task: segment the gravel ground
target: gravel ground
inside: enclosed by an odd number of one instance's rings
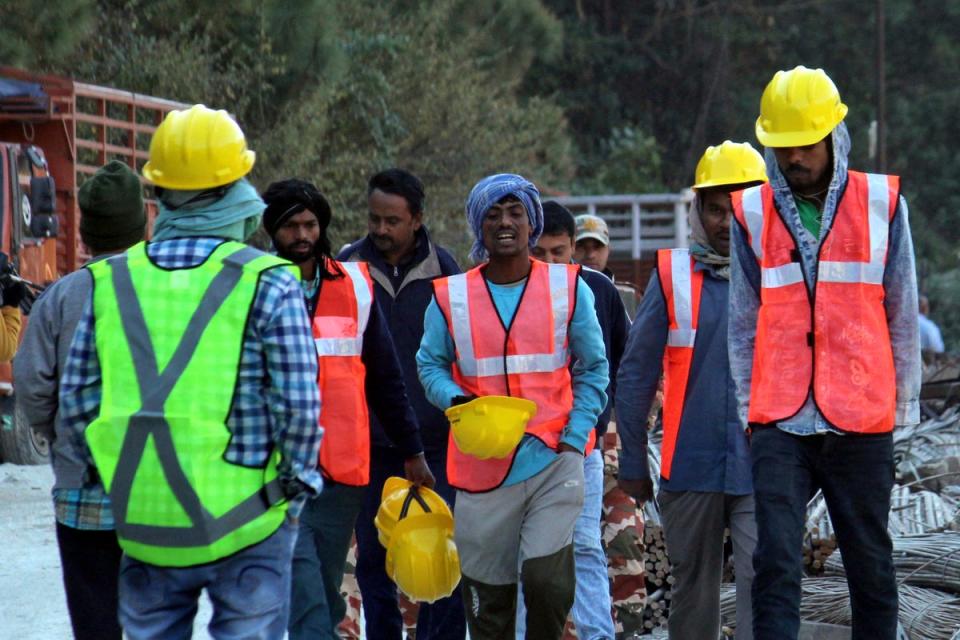
[[[62,582],[50,491],[53,481],[52,472],[48,466],[20,466],[0,463],[0,595],[0,640],[58,640],[72,637]],[[209,603],[203,598],[195,625],[194,638],[205,639],[211,637],[204,631],[211,612]]]

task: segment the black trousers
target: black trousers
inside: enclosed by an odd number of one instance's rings
[[[891,542],[887,527],[894,473],[892,435],[792,435],[772,426],[753,430],[751,448],[758,541],[753,559],[755,576],[752,587],[754,640],[784,640],[797,638],[800,624],[799,607],[801,596],[802,562],[802,541],[807,501],[818,487],[822,490],[836,534],[846,573],[850,594],[853,640],[894,640],[897,633],[898,597]]]
[[[122,632],[118,619],[118,577],[122,552],[118,543],[115,531],[85,530],[71,528],[58,522],[56,528],[64,583],[73,632],[76,640],[122,640]]]

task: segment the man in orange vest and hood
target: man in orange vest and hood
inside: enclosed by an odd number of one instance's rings
[[[323,398],[319,422],[325,436],[319,454],[319,466],[324,478],[324,489],[318,497],[307,501],[300,516],[300,529],[293,558],[289,630],[290,639],[338,638],[336,629],[347,610],[340,589],[350,542],[370,477],[370,429],[367,399],[391,439],[404,454],[406,476],[417,485],[433,486],[434,479],[426,464],[415,416],[407,398],[402,373],[389,329],[373,294],[373,286],[366,263],[333,261],[327,231],[332,214],[328,202],[314,185],[295,178],[270,184],[263,197],[266,207],[262,220],[280,256],[298,265],[318,359],[318,385]]]
[[[920,358],[917,321],[917,287],[907,208],[898,177],[857,172],[847,168],[850,139],[843,121],[847,111],[835,86],[823,70],[800,67],[777,73],[763,92],[755,133],[765,148],[769,183],[733,194],[734,216],[729,331],[730,360],[743,426],[750,430],[758,539],[753,587],[754,633],[757,640],[797,638],[802,571],[801,552],[807,500],[819,489],[824,494],[842,554],[851,596],[853,640],[891,640],[896,637],[898,598],[887,525],[894,471],[892,432],[894,426],[916,424],[919,419]]]
[[[752,556],[756,541],[748,439],[739,424],[734,386],[730,377],[727,350],[727,330],[730,260],[731,192],[766,181],[763,157],[747,143],[725,142],[707,149],[696,168],[695,199],[690,209],[691,247],[658,250],[656,270],[641,301],[618,375],[617,416],[623,449],[620,462],[619,486],[642,502],[652,498],[652,484],[647,458],[647,419],[662,373],[664,377],[663,432],[658,498],[674,579],[668,630],[673,640],[697,640],[720,636],[720,583],[724,558],[724,529],[729,528],[734,549],[737,604],[736,637],[740,640],[752,640],[751,602]]]
[[[530,253],[544,227],[539,192],[531,182],[515,174],[496,174],[477,183],[467,200],[466,215],[475,238],[472,256],[480,264],[469,272],[434,280],[435,295],[425,313],[423,338],[417,357],[419,375],[428,399],[441,410],[483,396],[518,396],[537,403],[520,443],[504,458],[480,459],[461,451],[451,434],[447,463],[448,481],[456,488],[455,535],[463,575],[461,587],[470,638],[477,640],[514,637],[518,578],[522,575],[528,638],[559,639],[576,590],[572,534],[583,504],[584,456],[592,451],[594,426],[607,401],[608,365],[592,292],[579,276],[579,265],[543,263],[532,259]]]

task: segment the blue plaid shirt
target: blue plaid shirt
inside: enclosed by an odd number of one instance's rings
[[[276,445],[282,454],[280,477],[296,478],[315,491],[322,489],[322,479],[316,468],[322,431],[318,424],[320,409],[315,348],[299,281],[286,270],[274,269],[262,273],[245,333],[234,400],[227,425],[233,435],[225,454],[226,461],[246,466],[263,466]],[[73,339],[60,384],[60,409],[65,432],[73,434],[76,447],[90,457],[83,435],[85,428],[99,415],[102,387],[101,370],[96,348],[92,301],[87,304]],[[223,239],[191,237],[148,243],[147,253],[158,266],[169,269],[191,268],[204,262]],[[66,516],[69,510],[65,504],[62,510]]]

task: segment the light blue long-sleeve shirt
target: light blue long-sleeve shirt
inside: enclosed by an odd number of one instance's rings
[[[906,200],[901,197],[890,227],[887,260],[883,277],[884,303],[896,374],[896,425],[909,425],[919,423],[919,396],[921,381],[921,367],[917,313],[917,288],[914,257]],[[731,371],[736,387],[741,424],[746,429],[749,402],[757,319],[760,302],[761,271],[756,257],[740,225],[733,224],[731,230],[731,273],[729,323],[729,355]],[[816,285],[820,244],[831,228],[837,207],[847,182],[847,158],[851,142],[845,126],[842,122],[832,134],[834,164],[833,173],[824,204],[820,235],[817,239],[802,225],[791,190],[778,166],[772,149],[766,149],[767,171],[777,207],[793,237],[797,239],[801,265],[808,288]],[[840,431],[819,412],[810,392],[803,407],[795,416],[777,423],[779,429],[798,435]]]
[[[608,384],[608,365],[601,331],[594,308],[594,296],[583,280],[578,278],[575,309],[568,333],[569,346],[573,363],[572,371],[573,404],[568,421],[560,440],[582,452],[607,401],[605,390]],[[434,298],[426,310],[424,318],[424,335],[416,357],[419,377],[429,401],[442,410],[449,408],[454,397],[466,394],[452,378],[452,365],[456,358],[454,345],[445,319]],[[536,475],[553,461],[557,453],[535,437],[525,436],[518,448],[511,470],[502,486],[516,484]],[[509,326],[519,304],[525,287],[523,281],[506,285],[488,283],[495,306],[505,326]]]

